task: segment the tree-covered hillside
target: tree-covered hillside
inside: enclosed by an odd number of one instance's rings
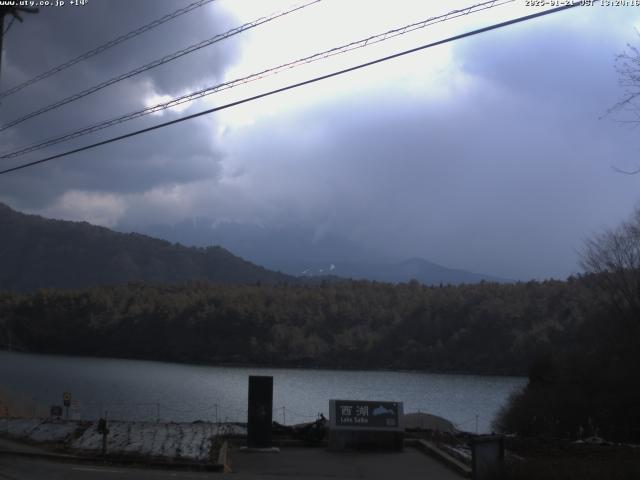
[[[240,286],[201,284],[177,286],[153,286],[140,284],[76,291],[43,290],[30,295],[4,294],[0,297],[0,344],[27,351],[212,363],[240,363],[266,365],[413,369],[486,373],[524,374],[536,356],[572,343],[592,300],[583,287],[583,280],[573,279],[566,282],[555,281],[508,284],[487,283],[442,287],[428,287],[415,282],[397,285],[363,281],[333,282],[315,286]]]
[[[582,266],[588,274],[584,282],[592,296],[591,301],[583,300],[583,305],[588,306],[587,316],[570,343],[538,356],[529,373],[529,382],[525,390],[512,398],[508,406],[496,420],[495,425],[499,429],[524,435],[580,438],[602,435],[605,439],[640,443],[640,385],[637,380],[640,364],[640,239],[640,209],[636,209],[631,218],[615,228],[607,230],[587,240],[582,257]],[[638,478],[630,473],[627,478]]]
[[[38,216],[21,214],[0,203],[0,290],[30,291],[40,288],[84,288],[92,286],[122,284],[130,281],[163,282],[169,283],[196,280],[225,283],[278,283],[295,281],[294,277],[270,271],[246,261],[219,247],[190,248],[138,234],[123,234],[82,222],[72,222],[46,219]]]

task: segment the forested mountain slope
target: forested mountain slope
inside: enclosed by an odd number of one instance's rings
[[[0,294],[0,347],[7,348],[10,331],[12,348],[26,351],[166,360],[220,364],[228,363],[262,365],[409,369],[485,373],[524,374],[537,356],[575,344],[593,299],[585,290],[582,280],[571,279],[566,282],[557,281],[510,284],[487,283],[444,287],[429,287],[413,282],[398,285],[363,281],[326,282],[315,286],[218,285],[196,284],[165,286],[137,284],[79,291],[44,291],[28,295]]]
[[[83,222],[74,222],[46,219],[40,216],[21,214],[0,203],[0,289],[20,291],[30,291],[40,288],[72,288],[119,284],[134,281],[174,283],[189,280],[202,280],[219,283],[262,283],[271,284],[295,281],[294,277],[271,271],[241,259],[221,247],[191,248],[139,234],[124,234]]]

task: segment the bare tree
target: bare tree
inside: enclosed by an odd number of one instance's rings
[[[636,127],[640,124],[640,107],[637,102],[640,96],[640,49],[630,44],[627,44],[627,50],[621,54],[616,56],[615,68],[618,75],[619,85],[625,90],[622,99],[610,108],[603,116],[607,116],[615,112],[627,112],[632,116],[616,120],[618,123],[629,124]],[[614,166],[613,169],[618,172],[630,175],[634,175],[640,173],[640,167],[632,170],[624,170]]]
[[[630,219],[614,229],[607,230],[585,241],[585,248],[581,257],[581,265],[587,273],[594,274],[598,284],[608,295],[613,304],[619,313],[640,324],[640,208],[636,208]]]

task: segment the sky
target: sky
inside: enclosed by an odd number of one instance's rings
[[[639,44],[640,8],[601,6],[580,7],[431,48],[347,74],[9,174],[0,175],[0,201],[22,212],[134,230],[153,225],[173,225],[195,218],[206,218],[213,227],[225,221],[276,228],[303,228],[316,238],[337,237],[383,259],[421,257],[440,264],[515,279],[563,278],[579,271],[578,255],[586,238],[627,218],[638,204],[640,176],[619,174],[612,167],[630,170],[640,167],[640,131],[624,121],[626,112],[606,113],[624,94],[615,69],[616,56]],[[202,89],[383,32],[474,4],[469,2],[323,0],[0,132],[1,153]],[[119,45],[0,101],[2,124],[189,45],[293,5],[290,1],[217,0]],[[189,3],[181,0],[89,0],[84,6],[42,7],[38,15],[25,15],[24,23],[14,22],[4,37],[0,90],[4,90]],[[539,11],[519,0],[487,10],[436,24],[393,39],[287,71],[12,160],[1,160],[3,166],[13,166],[210,108],[487,25]]]

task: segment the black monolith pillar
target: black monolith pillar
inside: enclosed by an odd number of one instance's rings
[[[252,448],[271,448],[272,419],[273,407],[273,376],[249,376],[248,407],[248,446]]]

